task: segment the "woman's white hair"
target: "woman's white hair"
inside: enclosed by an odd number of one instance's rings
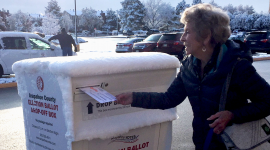
[[[188,8],[182,13],[182,18],[181,16],[180,22],[184,24],[189,23],[193,28],[197,34],[197,38],[195,38],[199,41],[201,41],[205,38],[210,34],[211,34],[211,40],[210,42],[213,47],[218,44],[222,44],[226,42],[226,41],[229,37],[231,33],[230,26],[230,19],[227,13],[221,9],[213,6],[213,5],[205,3],[201,4],[194,5]]]

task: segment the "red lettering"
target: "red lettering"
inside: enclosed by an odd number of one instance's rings
[[[149,142],[145,142],[146,143],[138,144],[138,145],[135,145],[131,147],[127,147],[127,150],[140,150],[140,149],[144,149],[144,148],[148,147]],[[121,150],[125,150],[125,148],[124,149],[121,149]],[[120,150],[120,149],[119,150]]]
[[[35,108],[31,108],[31,112],[39,114],[40,113],[40,109]]]
[[[56,113],[52,112],[49,111],[49,117],[56,118]]]
[[[142,146],[142,148],[145,148],[146,144],[147,143],[143,143]]]
[[[132,150],[137,150],[137,145],[136,145],[132,147]]]

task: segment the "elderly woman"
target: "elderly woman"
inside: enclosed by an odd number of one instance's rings
[[[165,93],[140,93],[136,92],[117,95],[117,102],[124,105],[130,104],[134,107],[139,107],[153,109],[166,109],[174,107],[181,103],[188,97],[193,111],[194,117],[192,125],[193,127],[193,141],[197,150],[202,149],[208,132],[210,128],[214,128],[214,135],[210,144],[209,149],[222,150],[226,148],[220,137],[220,133],[224,130],[226,126],[232,123],[241,123],[259,119],[270,115],[270,86],[256,71],[252,64],[252,58],[248,49],[243,42],[234,42],[227,39],[230,35],[229,18],[227,14],[220,9],[216,8],[209,4],[197,4],[185,10],[182,15],[181,21],[185,26],[181,40],[186,46],[185,50],[187,55],[182,62],[179,73],[176,78]],[[244,58],[236,66],[232,76],[227,98],[226,103],[225,111],[219,111],[219,101],[223,86],[227,75],[231,70],[233,65],[239,58]],[[248,103],[248,98],[252,102]]]

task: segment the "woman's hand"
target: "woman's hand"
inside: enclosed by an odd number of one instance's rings
[[[214,128],[214,133],[219,134],[225,129],[227,125],[233,118],[233,114],[229,111],[222,111],[217,113],[213,115],[212,115],[208,118],[206,119],[209,120],[214,120],[215,118],[215,121],[211,124],[208,125],[212,128]]]
[[[127,105],[131,104],[133,100],[132,95],[132,93],[130,92],[128,93],[124,93],[117,95],[116,96],[116,101],[118,104]]]

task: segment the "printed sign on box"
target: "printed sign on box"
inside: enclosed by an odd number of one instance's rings
[[[62,108],[62,94],[59,87],[58,83],[55,78],[51,78],[50,76],[46,75],[38,75],[34,74],[34,75],[25,76],[27,85],[28,96],[23,98],[23,106],[25,124],[25,128],[27,147],[29,150],[36,149],[42,150],[55,149],[53,150],[59,149],[63,149],[67,148],[67,141],[65,137],[66,130],[67,130],[65,126],[59,126],[59,124],[65,123]]]

